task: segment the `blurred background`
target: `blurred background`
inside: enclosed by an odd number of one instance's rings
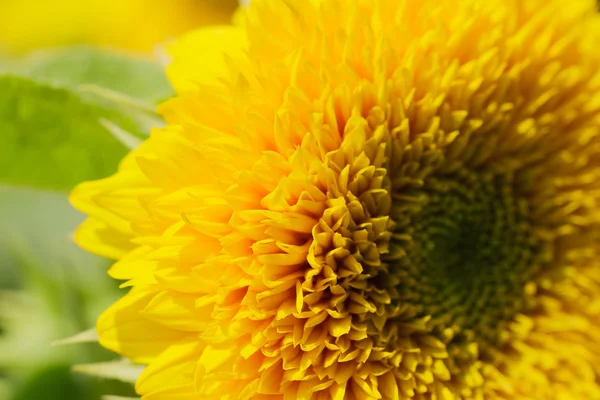
[[[72,242],[72,233],[84,218],[67,203],[68,191],[80,181],[105,177],[116,170],[119,159],[155,125],[160,123],[153,111],[155,104],[170,96],[171,90],[154,55],[164,42],[200,25],[229,22],[238,2],[231,0],[27,0],[0,0],[0,400],[98,400],[109,394],[126,397],[135,397],[132,384],[111,379],[110,372],[103,378],[72,372],[72,366],[112,362],[118,357],[93,342],[54,346],[53,342],[92,328],[98,315],[120,296],[117,282],[105,275],[110,261],[85,253]]]
[[[237,1],[229,0],[89,0],[85,1],[71,0],[0,0],[0,50],[6,53],[24,52],[43,47],[80,44],[107,46],[149,53],[156,44],[201,25],[229,22],[232,14],[237,5]]]

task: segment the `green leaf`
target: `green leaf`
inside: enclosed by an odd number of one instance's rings
[[[142,140],[130,132],[128,132],[111,122],[103,118],[98,122],[109,132],[127,148],[132,150],[136,148],[141,144]]]
[[[86,393],[86,388],[81,385],[71,376],[69,376],[69,370],[67,366],[61,365],[53,365],[45,368],[33,376],[18,389],[13,395],[13,400],[30,400],[34,399],[55,400],[80,400],[91,393]]]
[[[115,172],[118,162],[127,152],[126,147],[116,138],[112,136],[99,121],[106,120],[126,131],[142,136],[141,128],[135,120],[117,110],[104,107],[84,99],[75,92],[62,88],[56,88],[35,82],[29,79],[12,76],[0,76],[0,182],[40,187],[59,190],[68,190],[81,181],[105,177]]]
[[[62,190],[68,190],[81,181],[105,177],[113,173],[118,162],[129,149],[135,148],[149,133],[152,128],[164,124],[156,113],[156,103],[171,96],[172,90],[160,65],[150,60],[113,51],[90,47],[72,47],[38,51],[18,60],[4,61],[1,70],[10,74],[0,76],[0,171],[0,182]]]
[[[13,398],[11,393],[12,391],[10,383],[8,379],[0,378],[0,399],[6,399]]]
[[[138,100],[124,94],[117,92],[95,85],[85,85],[79,87],[78,93],[86,99],[111,108],[116,108],[128,115],[135,120],[141,129],[142,137],[147,137],[152,129],[156,127],[160,127],[164,125],[164,121],[158,113],[155,105]]]
[[[98,342],[98,336],[95,328],[92,328],[85,331],[80,332],[70,337],[63,339],[57,340],[51,343],[54,346],[60,346],[73,344],[88,343],[94,343]]]
[[[0,294],[3,289],[17,290],[26,289],[31,297],[36,297],[25,305],[33,303],[32,311],[48,320],[39,325],[42,329],[38,330],[29,316],[19,313],[18,317],[24,321],[24,326],[29,328],[29,334],[36,336],[46,350],[38,353],[40,357],[48,358],[48,352],[67,352],[72,348],[51,348],[49,343],[93,326],[99,314],[121,296],[118,284],[105,274],[111,262],[91,254],[78,247],[72,239],[72,233],[86,217],[72,208],[65,193],[46,191],[21,187],[0,187],[0,263]],[[17,339],[24,334],[15,327],[14,337]],[[37,348],[29,346],[38,355]],[[37,304],[38,300],[43,306]]]
[[[125,382],[135,383],[137,379],[144,370],[144,366],[134,364],[127,360],[119,360],[119,361],[85,364],[81,364],[73,366],[73,371],[102,378],[115,379]]]
[[[81,375],[73,374],[69,365],[63,364],[53,364],[39,370],[34,374],[22,381],[11,382],[14,387],[10,397],[0,397],[3,400],[9,399],[14,400],[99,400],[103,398],[103,393],[114,393],[123,396],[136,396],[131,384],[114,381],[100,381],[91,377],[86,377]],[[0,390],[0,396],[3,394]]]
[[[129,96],[133,98],[154,104],[171,96],[173,91],[167,80],[162,67],[158,63],[148,59],[112,50],[90,47],[68,47],[42,50],[30,54],[23,58],[6,63],[3,69],[8,72],[32,78],[37,81],[50,83],[55,85],[78,89],[84,85],[93,85]]]
[[[93,325],[98,315],[121,296],[117,283],[105,274],[110,262],[79,249],[71,238],[71,233],[85,217],[70,206],[66,194],[21,187],[0,187],[0,378],[7,377],[4,389],[10,392],[4,397],[0,381],[0,399],[99,400],[100,394],[109,393],[133,397],[134,392],[129,383],[107,381],[72,373],[71,366],[80,363],[89,363],[112,360],[116,356],[94,343],[55,347],[50,344],[55,340],[66,337]],[[66,366],[64,370],[51,381],[56,390],[48,388],[43,376],[46,369],[56,365]],[[72,395],[63,387],[73,381],[82,391]]]

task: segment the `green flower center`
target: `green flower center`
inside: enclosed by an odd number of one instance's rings
[[[501,346],[505,339],[502,334],[505,325],[524,307],[526,285],[535,275],[542,263],[539,259],[539,242],[532,233],[532,229],[527,217],[527,201],[516,192],[513,179],[509,176],[496,176],[484,172],[463,170],[446,175],[438,175],[427,178],[422,188],[396,195],[394,207],[401,210],[396,217],[399,222],[390,245],[403,247],[407,255],[390,264],[391,273],[399,278],[397,287],[400,303],[415,306],[419,315],[431,317],[431,325],[440,338],[455,339],[463,335],[473,336],[482,348]]]

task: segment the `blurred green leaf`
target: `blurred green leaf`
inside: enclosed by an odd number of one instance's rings
[[[117,284],[106,275],[109,261],[89,254],[77,247],[70,237],[71,233],[85,217],[70,206],[66,194],[26,188],[0,186],[0,280],[0,326],[6,331],[0,337],[0,367],[26,369],[57,361],[94,362],[81,352],[82,348],[91,349],[85,345],[58,347],[50,346],[53,341],[70,336],[94,325],[97,316],[119,296]],[[7,288],[5,276],[11,277]],[[9,288],[10,292],[1,292]]]
[[[37,83],[29,79],[12,76],[0,76],[0,182],[62,190],[68,190],[81,181],[105,177],[114,172],[119,161],[127,152],[126,147],[100,124],[101,119],[108,120],[129,132],[137,132],[141,135],[135,122],[118,111],[87,102],[75,93],[66,89],[56,88]]]
[[[143,366],[134,364],[128,360],[119,360],[117,361],[87,364],[79,364],[72,367],[74,371],[85,374],[102,378],[107,378],[119,380],[125,382],[135,383],[140,374],[142,373],[144,368]]]
[[[172,96],[172,90],[165,76],[163,69],[159,64],[148,59],[112,50],[80,46],[40,50],[30,54],[23,58],[5,63],[4,71],[33,78],[37,81],[45,82],[76,89],[84,85],[93,85],[129,96],[152,104]]]
[[[0,378],[0,400],[11,399],[13,398],[12,393],[12,389],[9,380],[4,378]]]
[[[105,119],[101,119],[100,124],[108,131],[128,149],[135,149],[141,144],[142,140],[130,133],[120,128],[120,127]]]
[[[92,328],[85,331],[80,332],[70,337],[64,339],[56,340],[51,344],[54,346],[59,346],[75,344],[84,343],[91,343],[98,342],[98,335],[95,328]]]
[[[54,366],[43,370],[30,378],[26,384],[22,386],[18,392],[14,394],[14,400],[30,400],[35,399],[56,400],[78,400],[84,398],[84,388],[75,381],[69,374],[69,370],[67,366]]]
[[[72,373],[69,365],[65,364],[55,364],[41,370],[31,376],[22,383],[9,399],[16,400],[100,400],[105,389],[124,396],[131,396],[136,395],[130,385],[114,381],[102,381],[92,378]]]
[[[114,359],[114,354],[94,343],[55,347],[50,344],[54,341],[69,336],[93,325],[98,315],[119,297],[118,284],[105,275],[109,262],[79,249],[69,235],[85,217],[69,205],[66,193],[0,185],[0,275],[0,328],[4,330],[0,335],[0,378],[5,374],[8,379],[0,384],[0,400],[4,400],[2,390],[11,392],[9,399],[61,399],[54,391],[46,397],[44,392],[45,372],[57,366],[67,366],[68,370],[55,375],[54,388],[67,388],[76,381],[79,392],[64,399],[99,400],[102,394],[135,395],[131,385],[74,374],[69,369],[74,364],[108,361]],[[7,286],[6,276],[11,276],[10,291],[1,290]]]
[[[16,280],[21,282],[20,286],[34,291],[48,290],[52,293],[54,284],[59,285],[59,296],[75,295],[80,291],[85,298],[72,298],[73,306],[87,305],[87,301],[104,303],[96,306],[75,330],[67,330],[51,340],[59,339],[76,333],[93,325],[97,316],[105,307],[118,298],[118,283],[109,278],[106,273],[110,262],[104,259],[85,252],[74,243],[71,236],[75,228],[84,220],[85,216],[71,207],[68,200],[67,194],[30,188],[5,186],[0,185],[0,263],[0,270],[10,270],[15,276]],[[62,302],[56,311],[63,313],[65,317],[73,318],[76,314],[73,310],[66,310]]]
[[[173,91],[160,64],[152,60],[120,51],[88,46],[78,46],[38,50],[16,60],[1,60],[0,72],[28,78],[53,87],[63,87],[76,93],[88,102],[119,110],[137,122],[141,130],[142,137],[147,136],[153,127],[161,126],[163,122],[156,112],[156,104],[172,96]]]

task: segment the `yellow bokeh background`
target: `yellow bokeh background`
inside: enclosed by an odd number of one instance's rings
[[[0,0],[0,51],[6,53],[22,53],[36,48],[80,44],[89,44],[134,50],[140,52],[150,52],[155,44],[202,25],[228,22],[238,3],[236,0],[55,0]]]

